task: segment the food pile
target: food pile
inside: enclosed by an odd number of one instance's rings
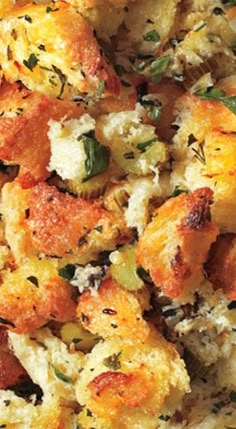
[[[236,0],[2,0],[0,7],[0,214],[0,429],[236,429],[236,53]]]

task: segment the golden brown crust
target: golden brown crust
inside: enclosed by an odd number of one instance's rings
[[[99,87],[99,82],[104,81],[104,94],[118,95],[120,88],[119,78],[104,57],[91,28],[81,15],[71,6],[59,0],[56,5],[52,3],[48,13],[46,13],[46,5],[31,4],[21,7],[16,6],[0,25],[0,34],[2,42],[0,44],[0,60],[3,72],[7,80],[11,82],[21,79],[24,84],[32,90],[37,90],[56,97],[67,98],[71,95],[80,92],[96,92]],[[30,22],[23,18],[29,16]]]
[[[236,235],[228,233],[229,234],[223,234],[218,237],[215,243],[211,247],[208,260],[205,266],[209,279],[212,283],[215,289],[222,288],[225,293],[230,299],[235,300],[236,298]]]
[[[210,222],[210,206],[213,194],[209,188],[203,188],[197,190],[190,195],[182,194],[176,198],[172,198],[166,202],[158,209],[154,218],[141,237],[138,244],[137,259],[137,263],[150,271],[150,274],[156,286],[160,287],[167,296],[178,298],[182,299],[184,294],[196,287],[202,278],[203,268],[203,263],[206,261],[209,248],[211,244],[215,239],[217,234],[217,228]]]
[[[49,163],[50,155],[50,143],[47,134],[49,128],[48,123],[49,119],[59,120],[63,118],[79,118],[84,111],[83,106],[79,106],[74,103],[50,98],[36,92],[31,92],[19,83],[9,84],[5,82],[0,89],[0,110],[3,114],[0,118],[0,158],[5,161],[20,165],[20,170],[18,179],[23,187],[29,187],[41,180],[45,179],[49,174],[47,167]]]
[[[116,335],[125,338],[129,338],[133,341],[143,341],[147,338],[149,331],[147,323],[143,320],[140,306],[135,296],[126,290],[122,289],[113,279],[107,279],[102,284],[96,294],[92,294],[90,291],[86,292],[80,297],[77,309],[77,315],[81,320],[83,326],[94,334],[98,334],[105,338]]]
[[[97,225],[97,222],[103,218],[106,213],[101,207],[99,203],[84,200],[80,198],[74,198],[68,194],[64,194],[58,191],[56,187],[47,185],[46,183],[41,183],[33,188],[29,204],[30,215],[26,222],[31,234],[31,240],[38,249],[48,255],[55,256],[62,256],[66,257],[73,253],[78,253],[86,242],[86,234]]]
[[[11,273],[7,273],[0,288],[0,315],[2,322],[10,329],[19,333],[25,333],[40,327],[49,320],[67,321],[72,320],[75,315],[76,306],[72,299],[73,288],[66,281],[55,274],[56,272],[55,268],[50,266],[50,262],[43,263],[43,266],[40,261],[32,260],[22,267]]]

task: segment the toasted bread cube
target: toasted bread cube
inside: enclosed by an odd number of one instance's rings
[[[63,118],[79,118],[84,111],[83,107],[71,102],[61,101],[48,97],[37,92],[31,92],[18,83],[12,84],[4,83],[0,90],[0,109],[1,113],[0,122],[0,159],[11,163],[20,165],[20,170],[18,179],[23,187],[29,187],[41,180],[45,179],[50,174],[47,168],[50,158],[50,143],[47,134],[49,127],[48,122],[50,119],[59,120]]]
[[[95,346],[88,358],[77,386],[77,397],[80,404],[84,406],[84,411],[79,418],[80,423],[86,426],[86,408],[92,412],[94,420],[90,416],[90,423],[102,419],[104,427],[120,427],[124,428],[135,427],[138,423],[143,428],[155,429],[159,423],[159,417],[163,412],[172,413],[180,405],[182,396],[189,390],[189,379],[183,363],[173,345],[164,340],[158,332],[151,332],[150,336],[143,342],[134,345],[132,342],[113,337]]]
[[[102,284],[96,294],[92,294],[91,291],[86,292],[80,297],[77,309],[77,317],[81,318],[81,321],[85,328],[92,332],[106,338],[112,337],[117,335],[125,338],[129,338],[133,341],[143,341],[148,335],[149,329],[146,323],[143,319],[141,309],[137,299],[133,294],[126,290],[121,288],[118,283],[111,279],[107,279]]]
[[[0,318],[5,321],[6,326],[18,333],[28,332],[41,326],[51,319],[61,321],[71,321],[75,315],[76,306],[72,299],[72,292],[73,288],[63,279],[59,277],[55,262],[47,260],[40,261],[36,258],[33,258],[13,272],[7,272],[3,274],[3,282],[1,286],[0,305]]]
[[[139,241],[137,252],[137,264],[142,266],[145,270],[149,270],[151,276],[156,286],[160,288],[165,295],[178,299],[183,302],[192,301],[194,291],[203,278],[203,265],[206,260],[211,243],[215,241],[218,230],[215,225],[210,222],[210,206],[212,203],[213,192],[208,188],[203,188],[197,190],[190,195],[182,194],[165,202],[157,211],[153,219],[144,232]]]
[[[80,14],[70,5],[60,1],[49,6],[32,3],[22,7],[16,6],[0,24],[0,62],[4,75],[9,82],[22,81],[29,89],[39,91],[58,98],[68,98],[79,93],[96,92],[100,93],[104,87],[104,94],[118,95],[120,86],[119,79],[112,67],[106,61],[93,33],[92,29]]]

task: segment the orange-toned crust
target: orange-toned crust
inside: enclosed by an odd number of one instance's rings
[[[38,287],[33,284],[27,279],[17,278],[17,270],[10,284],[6,282],[0,287],[0,318],[5,319],[5,323],[9,329],[19,333],[29,332],[40,327],[50,320],[67,321],[72,320],[75,315],[76,306],[72,299],[72,287],[65,282],[62,278],[53,278],[48,280],[48,282]]]
[[[205,266],[206,271],[208,275],[209,279],[212,283],[215,289],[221,288],[225,293],[229,299],[236,300],[236,235],[228,233],[220,235],[212,246],[209,254],[209,258]]]
[[[46,183],[41,183],[33,188],[29,204],[30,215],[26,222],[31,233],[31,238],[34,245],[41,251],[48,255],[55,256],[67,256],[78,252],[86,242],[86,234],[95,227],[97,223],[105,214],[105,210],[102,209],[99,203],[84,200],[80,198],[74,198],[68,194],[64,194],[58,191],[56,187],[47,185]]]
[[[135,296],[126,290],[122,289],[113,279],[107,279],[102,284],[96,294],[92,294],[90,291],[86,292],[80,297],[77,309],[77,317],[81,318],[82,325],[94,334],[98,334],[105,338],[117,335],[124,338],[129,338],[133,341],[144,341],[147,337],[149,333],[149,329],[147,323],[143,320],[140,306]]]
[[[120,403],[130,408],[138,408],[148,396],[150,385],[145,385],[145,379],[139,373],[123,373],[119,371],[107,371],[109,372],[102,373],[96,377],[89,383],[88,387],[90,390],[92,399],[104,406],[108,407],[109,406],[115,410]]]
[[[50,155],[50,143],[47,134],[49,128],[48,123],[49,119],[59,120],[63,118],[79,118],[84,111],[83,106],[79,106],[72,102],[62,101],[50,98],[36,92],[31,92],[18,83],[12,84],[4,83],[0,90],[0,112],[5,112],[0,118],[0,159],[21,165],[18,179],[23,187],[30,187],[39,181],[45,179],[49,174],[47,167],[49,163]],[[6,116],[11,112],[16,115],[12,117]]]
[[[30,89],[36,90],[38,85],[41,91],[47,94],[58,96],[61,90],[51,83],[47,69],[53,68],[58,70],[67,88],[61,96],[65,97],[70,85],[75,89],[74,94],[80,92],[97,92],[100,82],[104,81],[104,94],[118,96],[120,91],[120,81],[113,68],[106,60],[94,35],[93,30],[81,15],[70,5],[58,0],[56,5],[51,3],[52,12],[46,13],[46,5],[28,4],[22,7],[16,5],[0,28],[0,36],[2,40],[2,46],[0,46],[0,57],[3,73],[8,81],[13,82],[19,79]],[[25,46],[28,57],[32,53],[37,57],[37,64],[30,70],[25,64],[28,58],[23,58],[19,46],[20,42]],[[18,17],[29,16],[31,20],[30,24],[25,20]],[[10,58],[6,53],[5,45],[11,53]],[[7,22],[9,31],[4,30]],[[44,46],[43,52],[38,46]],[[13,30],[15,37],[10,37]]]
[[[197,190],[190,195],[182,194],[176,198],[172,198],[166,202],[158,209],[152,222],[148,225],[144,233],[139,240],[137,254],[137,264],[142,266],[149,271],[155,285],[161,288],[165,295],[172,297],[181,299],[184,294],[198,285],[202,278],[203,268],[203,264],[206,260],[211,243],[214,242],[217,234],[217,228],[210,222],[210,205],[212,202],[213,192],[208,188],[203,188]]]

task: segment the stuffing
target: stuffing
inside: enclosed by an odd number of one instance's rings
[[[1,43],[0,48],[0,62],[5,78],[11,82],[20,80],[29,88],[59,98],[68,98],[80,92],[103,92],[99,89],[104,87],[104,94],[119,95],[119,79],[105,59],[93,34],[92,29],[73,7],[63,2],[57,2],[57,4],[53,3],[49,6],[31,4],[20,8],[16,7],[11,12],[0,24]]]
[[[164,340],[159,333],[151,331],[150,336],[142,343],[136,343],[135,347],[128,341],[110,338],[95,346],[88,358],[76,388],[77,399],[86,408],[79,417],[79,422],[83,425],[87,418],[86,409],[90,410],[90,421],[94,427],[113,428],[141,428],[153,429],[157,427],[159,420],[159,416],[163,413],[173,412],[173,410],[180,406],[183,394],[189,390],[189,380],[183,363],[176,352],[175,347]],[[99,420],[103,423],[99,427]]]
[[[19,429],[31,428],[50,429],[67,429],[72,428],[76,418],[72,416],[74,407],[78,407],[75,396],[74,389],[74,384],[79,375],[83,361],[83,357],[81,353],[77,352],[68,351],[66,345],[60,340],[51,334],[50,329],[44,329],[32,332],[30,336],[11,333],[9,335],[12,348],[15,354],[20,360],[34,382],[38,384],[43,390],[43,394],[42,403],[37,403],[34,398],[27,401],[21,397],[16,396],[13,392],[0,390],[0,424],[5,425]],[[34,364],[37,360],[37,366]]]
[[[215,243],[212,244],[210,251],[208,260],[205,267],[207,273],[210,280],[215,288],[221,288],[228,297],[233,300],[236,299],[236,243],[235,234],[231,234],[223,234],[218,237]]]
[[[129,5],[125,20],[125,25],[128,30],[124,38],[127,47],[127,43],[140,53],[154,53],[159,48],[160,44],[165,44],[166,40],[170,37],[175,21],[176,10],[179,0],[170,0],[160,1],[150,0],[143,2],[141,0],[137,0]],[[151,37],[154,33],[156,37]],[[121,39],[123,43],[122,37]]]
[[[66,345],[58,338],[54,336],[48,328],[44,328],[36,331],[31,331],[30,335],[23,334],[9,333],[10,341],[14,353],[20,361],[33,381],[41,387],[45,396],[54,396],[58,399],[61,398],[70,401],[75,401],[75,383],[78,378],[84,362],[82,352],[68,350]],[[35,366],[35,359],[38,363],[38,367]]]
[[[235,235],[236,187],[236,80],[235,53],[236,5],[234,0],[1,0],[0,12],[0,428],[17,429],[236,429],[236,379],[235,375],[236,337]]]
[[[29,231],[25,227],[25,221],[28,215],[28,206],[31,193],[31,189],[22,189],[20,185],[14,181],[14,182],[5,184],[2,191],[1,212],[3,216],[5,234],[5,238],[10,248],[13,255],[13,259],[17,264],[21,264],[24,260],[37,255],[37,250],[32,244]]]
[[[226,95],[222,98],[218,96],[214,99],[193,95],[187,95],[186,103],[180,115],[180,128],[174,139],[173,156],[176,161],[173,166],[172,181],[174,185],[179,185],[192,191],[202,186],[206,186],[210,188],[214,191],[214,202],[212,208],[212,214],[213,220],[222,232],[236,232],[235,220],[233,216],[235,195],[236,188],[232,179],[235,173],[235,146],[236,140],[234,131],[236,128],[236,117],[231,107],[227,102],[232,102],[235,92],[235,79],[231,77],[220,81],[217,87],[213,87],[217,91],[224,91]]]
[[[42,405],[36,407],[31,403],[26,402],[23,398],[16,396],[13,392],[0,390],[0,426],[19,429],[33,428],[31,429],[59,429],[63,428],[63,418],[62,416],[63,408],[61,408],[58,400],[52,396],[47,397]]]
[[[157,211],[153,219],[139,239],[137,251],[137,264],[142,266],[145,270],[149,270],[151,276],[156,286],[161,288],[165,295],[185,301],[191,298],[194,290],[201,280],[203,276],[203,264],[206,260],[211,243],[215,241],[217,233],[217,228],[210,220],[210,206],[212,203],[212,191],[207,188],[201,188],[190,195],[182,194],[165,202]]]
[[[151,174],[156,166],[162,165],[167,159],[167,149],[162,141],[159,140],[155,132],[155,127],[151,125],[142,123],[142,114],[137,106],[137,110],[133,111],[114,113],[103,115],[96,121],[96,135],[99,141],[110,148],[112,157],[119,167],[126,173],[133,173],[141,176]]]
[[[119,177],[121,171],[115,164],[111,158],[108,148],[98,142],[95,137],[94,133],[96,122],[94,118],[88,114],[84,114],[78,119],[71,119],[67,121],[62,120],[61,122],[50,120],[48,135],[50,141],[51,155],[48,170],[52,172],[57,172],[60,177],[64,180],[67,187],[73,192],[85,198],[92,198],[98,196],[103,192],[110,180],[114,177]]]
[[[41,183],[32,189],[28,207],[29,209],[29,215],[25,222],[25,227],[27,227],[30,233],[30,240],[39,251],[49,256],[54,256],[63,257],[69,261],[77,258],[89,247],[91,258],[91,252],[101,251],[103,247],[114,246],[114,242],[123,242],[121,241],[130,237],[126,235],[128,229],[124,227],[124,222],[113,214],[103,209],[100,203],[95,201],[87,201],[80,198],[75,198],[68,194],[59,192],[56,187]],[[122,233],[124,234],[122,239]]]
[[[111,279],[106,279],[101,285],[98,291],[94,294],[90,291],[83,293],[78,302],[77,313],[77,317],[80,318],[82,325],[91,332],[104,338],[107,338],[117,336],[123,338],[127,338],[135,342],[145,341],[148,335],[149,331],[147,324],[143,319],[141,309],[137,299],[134,295],[126,290],[121,288],[118,283]]]
[[[0,322],[8,327],[8,328],[20,333],[24,332],[28,332],[43,325],[50,319],[63,322],[74,319],[76,306],[72,299],[72,287],[63,279],[58,275],[57,264],[52,260],[40,260],[33,258],[12,272],[7,271],[1,275],[3,276],[1,287],[0,302]]]
[[[5,161],[15,164],[20,165],[20,169],[18,179],[23,187],[29,187],[41,180],[45,179],[49,174],[47,167],[50,157],[50,146],[47,134],[49,128],[48,123],[49,119],[57,120],[74,117],[78,119],[83,112],[84,108],[74,103],[51,98],[36,92],[31,92],[24,87],[19,83],[10,84],[4,83],[0,89],[0,109],[1,113],[0,122],[0,132],[1,136],[0,143],[0,158]]]

